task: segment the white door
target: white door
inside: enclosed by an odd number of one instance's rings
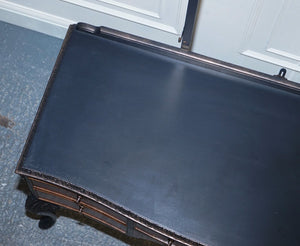
[[[202,0],[201,2],[194,40],[193,51],[205,55],[272,75],[277,73],[282,66],[287,69],[287,78],[293,81],[300,82],[300,30],[298,26],[300,22],[300,0],[295,0]]]
[[[188,2],[188,0],[87,0],[0,0],[0,20],[6,21],[11,23],[46,33],[55,36],[63,38],[69,24],[80,22],[84,22],[98,26],[105,26],[168,44],[179,47],[181,45],[177,40],[181,37],[184,25]]]

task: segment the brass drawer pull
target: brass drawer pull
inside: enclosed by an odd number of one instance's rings
[[[77,197],[76,203],[79,204],[82,198],[79,194]]]
[[[174,242],[174,240],[169,239],[168,242],[168,246],[172,246]]]
[[[79,206],[79,213],[83,213],[82,212],[84,208],[84,206],[80,205]]]

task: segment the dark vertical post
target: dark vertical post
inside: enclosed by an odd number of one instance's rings
[[[182,42],[181,47],[182,49],[189,50],[191,49],[193,36],[195,24],[197,16],[197,12],[199,3],[199,0],[189,0],[187,12],[186,17],[185,24],[182,35],[181,39],[178,41],[181,41]]]

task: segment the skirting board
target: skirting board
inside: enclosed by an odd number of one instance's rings
[[[63,39],[65,36],[67,29],[70,24],[74,24],[78,22],[85,22],[90,23],[93,25],[104,25],[116,29],[120,29],[125,32],[131,33],[140,36],[160,42],[172,45],[176,47],[180,47],[181,43],[178,42],[178,34],[171,33],[156,27],[149,26],[136,22],[120,18],[114,18],[114,16],[108,13],[99,13],[96,15],[86,16],[86,18],[82,18],[74,19],[77,17],[63,17],[55,15],[55,13],[49,13],[45,11],[38,10],[33,7],[28,7],[21,4],[14,3],[6,0],[0,0],[0,21],[8,22],[9,23],[20,26],[56,37]],[[95,14],[93,10],[90,14]]]
[[[0,0],[0,20],[6,22],[36,31],[60,38],[64,38],[68,27],[71,24],[76,22],[74,21],[63,18],[43,12],[27,7],[4,0]]]

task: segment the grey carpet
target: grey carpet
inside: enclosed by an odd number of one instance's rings
[[[26,185],[14,172],[17,163],[46,85],[60,48],[62,40],[2,22],[0,22],[0,122],[0,165],[0,245],[68,245],[74,246],[79,245],[148,245],[148,243],[130,239],[92,221],[67,211],[61,211],[55,226],[48,230],[39,230],[37,219],[26,213],[24,206],[26,198]]]

